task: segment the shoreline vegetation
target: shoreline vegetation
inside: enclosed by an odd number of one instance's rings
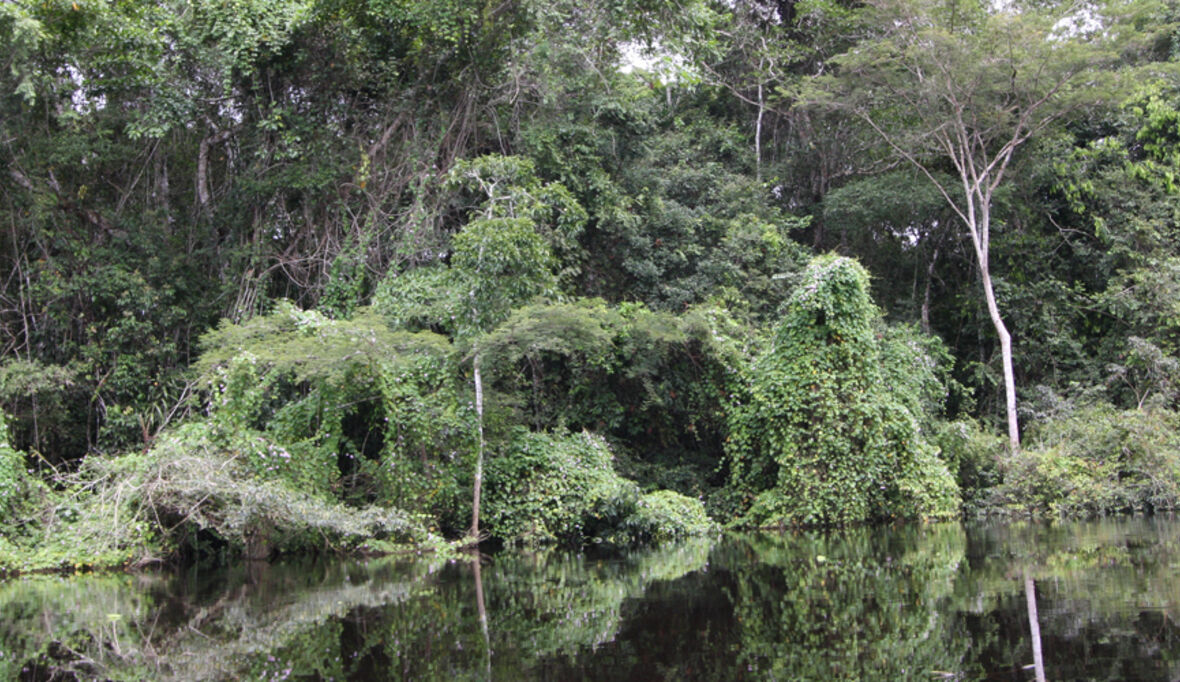
[[[1063,416],[1044,421],[1018,453],[1007,452],[1002,438],[967,419],[945,421],[933,409],[945,397],[944,347],[911,328],[888,328],[868,296],[868,273],[852,259],[822,255],[806,266],[770,340],[745,350],[719,330],[735,328],[722,310],[697,310],[679,319],[634,307],[626,312],[598,301],[530,305],[516,311],[483,342],[489,377],[541,348],[565,354],[567,376],[588,371],[614,343],[633,340],[638,326],[662,324],[678,345],[697,340],[700,363],[716,362],[726,390],[706,396],[724,416],[726,478],[710,486],[707,473],[684,464],[677,473],[698,486],[698,497],[654,486],[671,472],[642,468],[615,453],[626,445],[585,429],[536,431],[520,423],[521,406],[490,399],[482,540],[517,546],[648,543],[736,529],[827,527],[864,523],[1004,515],[1078,518],[1112,513],[1168,511],[1180,508],[1180,440],[1175,413],[1153,405],[1123,411],[1102,403],[1061,408]],[[469,514],[472,436],[478,414],[461,399],[467,349],[435,333],[400,329],[378,310],[360,310],[351,320],[335,320],[281,301],[274,312],[238,324],[224,323],[205,338],[194,387],[207,401],[201,416],[167,430],[144,451],[85,458],[76,469],[44,479],[23,468],[28,458],[5,441],[0,453],[8,481],[2,509],[9,523],[0,539],[0,573],[131,567],[163,562],[268,558],[310,552],[368,555],[430,552],[450,557],[476,541],[462,532]],[[349,439],[350,410],[366,412],[386,441],[361,445]],[[521,346],[521,337],[553,334],[544,344]],[[562,407],[576,414],[586,403],[571,400]],[[438,458],[438,444],[454,447],[449,457]]]
[[[1002,3],[933,0],[671,1],[263,0],[118,2],[13,0],[0,5],[0,574],[330,553],[456,552],[486,542],[513,547],[651,544],[730,529],[812,527],[997,515],[1073,517],[1180,509],[1180,9],[1173,0]]]

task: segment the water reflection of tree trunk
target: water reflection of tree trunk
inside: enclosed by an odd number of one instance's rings
[[[473,555],[473,560],[472,564],[475,583],[476,601],[480,625],[485,645],[485,678],[491,680],[491,650],[487,614],[483,591],[481,571],[481,555],[477,550]]]
[[[1028,613],[1034,659],[1034,667],[1037,682],[1046,682],[1046,677],[1042,653],[1041,638],[1037,610],[1034,580],[1026,571],[1024,579],[1024,584]]]

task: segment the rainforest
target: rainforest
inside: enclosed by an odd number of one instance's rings
[[[0,6],[0,574],[346,554],[452,553],[462,546],[624,548],[711,536],[724,529],[831,528],[916,520],[1071,518],[1168,512],[1180,504],[1180,6],[1170,1],[777,0],[16,0]]]

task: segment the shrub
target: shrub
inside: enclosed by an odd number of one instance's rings
[[[588,432],[533,433],[520,429],[503,451],[490,459],[487,472],[484,520],[493,534],[511,544],[540,544],[554,542],[573,544],[604,540],[621,544],[664,540],[707,532],[715,526],[705,513],[701,502],[667,490],[641,495],[636,483],[622,477],[614,470],[611,450],[603,438]]]
[[[597,534],[603,529],[616,527],[633,509],[639,496],[638,485],[617,475],[613,467],[611,450],[602,438],[589,433],[533,433],[520,429],[501,452],[489,459],[486,477],[484,521],[492,534],[510,543],[535,544],[550,542],[580,543]]]
[[[373,296],[373,309],[383,317],[392,328],[413,331],[424,330],[453,335],[456,317],[461,314],[457,304],[461,301],[459,289],[461,284],[449,268],[441,264],[413,268],[405,273],[392,272],[378,284]]]
[[[277,479],[312,494],[330,495],[344,483],[344,492],[367,501],[392,501],[408,507],[420,507],[419,500],[407,498],[422,491],[399,485],[409,476],[423,474],[422,467],[408,466],[411,457],[425,459],[427,447],[449,453],[456,449],[454,433],[466,424],[458,399],[449,391],[453,384],[450,342],[435,333],[391,331],[380,317],[368,309],[358,310],[350,320],[330,320],[317,312],[300,310],[288,302],[279,302],[274,313],[239,324],[225,324],[201,339],[206,350],[195,365],[211,398],[210,418],[217,436],[233,440],[233,448],[246,448],[244,463],[264,479]]]
[[[272,549],[285,550],[305,548],[351,549],[370,540],[410,541],[427,539],[421,522],[401,510],[376,506],[354,508],[313,495],[278,480],[269,480],[252,472],[239,449],[228,449],[203,423],[183,427],[160,443],[138,467],[141,483],[130,491],[139,511],[149,519],[159,519],[170,525],[187,524],[192,529],[206,530],[248,556],[266,557]]]
[[[633,512],[623,522],[615,537],[633,542],[659,542],[708,533],[717,529],[717,525],[705,512],[703,504],[698,500],[670,490],[660,490],[640,496]]]
[[[6,516],[16,502],[24,486],[26,473],[23,453],[16,450],[10,445],[8,433],[7,419],[4,414],[0,411],[0,521],[4,521]]]
[[[380,376],[381,404],[384,422],[384,442],[379,461],[363,460],[360,468],[376,483],[377,499],[409,511],[432,514],[437,518],[450,521],[453,528],[460,528],[464,520],[454,518],[464,498],[470,495],[470,456],[476,449],[476,414],[465,389],[456,385],[454,364],[447,357],[419,354],[388,363]]]
[[[25,510],[17,522],[9,523],[0,537],[0,572],[81,566],[113,566],[142,564],[211,543],[213,549],[227,548],[230,554],[262,559],[276,551],[315,550],[387,552],[406,545],[441,547],[441,540],[428,532],[422,518],[395,508],[374,505],[358,508],[293,488],[282,479],[259,475],[249,461],[253,449],[273,447],[256,434],[244,436],[218,433],[216,424],[200,422],[185,425],[160,438],[150,452],[111,457],[87,457],[77,472],[57,477],[61,493],[42,491],[37,509]]]
[[[946,464],[959,485],[965,510],[973,511],[986,502],[990,489],[1000,483],[1002,476],[1000,469],[1001,458],[1006,451],[1006,439],[993,432],[983,429],[974,419],[962,418],[955,421],[936,423],[933,439],[941,451],[941,458]]]
[[[76,409],[83,391],[79,385],[77,368],[44,363],[36,359],[26,360],[16,357],[9,357],[0,363],[0,401],[5,413],[5,441],[14,447],[42,453],[52,457],[70,449],[79,440],[85,441],[84,435],[78,432],[86,430],[78,423],[86,421]],[[117,419],[113,414],[122,410],[108,409],[107,421]]]
[[[1016,511],[1077,517],[1115,512],[1174,510],[1180,508],[1180,414],[1161,408],[1119,410],[1110,404],[1100,403],[1078,409],[1071,414],[1038,425],[1027,440],[1030,446],[1004,461],[1004,479],[986,499],[992,510]]]
[[[569,303],[532,304],[516,310],[480,343],[487,377],[500,393],[522,408],[516,420],[530,423],[535,430],[562,424],[573,431],[588,429],[606,435],[615,445],[624,444],[628,450],[619,452],[626,463],[619,470],[640,482],[644,489],[671,487],[695,497],[709,487],[725,430],[724,399],[733,367],[744,363],[738,339],[745,331],[722,310],[697,306],[680,314],[653,311],[641,304],[608,305],[599,299],[582,299]]]

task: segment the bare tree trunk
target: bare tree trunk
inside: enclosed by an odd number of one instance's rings
[[[984,290],[985,300],[989,315],[1000,341],[1010,451],[1017,452],[1020,448],[1020,440],[1013,369],[1011,336],[1000,314],[996,300],[990,274],[989,258],[990,236],[990,194],[967,192],[967,213],[965,218],[976,253],[981,281]],[[976,205],[978,199],[978,214]]]
[[[935,247],[927,267],[926,277],[923,300],[921,307],[921,328],[924,334],[931,334],[930,315],[930,308],[932,285],[932,281],[936,264],[939,254],[939,247]]]
[[[1020,438],[1017,412],[1011,336],[999,312],[986,263],[981,263],[981,277],[989,315],[1000,341],[1002,368],[1004,383],[1009,442],[1011,450],[1016,453],[1020,448]]]
[[[480,534],[479,523],[484,453],[485,445],[483,423],[483,395],[480,368],[480,357],[477,350],[473,361],[473,378],[475,389],[475,405],[477,414],[479,439],[476,466],[474,476],[472,522],[470,534],[474,542],[478,543]]]
[[[211,136],[202,139],[199,144],[196,176],[196,194],[199,207],[203,207],[208,203],[210,196],[208,185],[208,158],[211,147],[224,141],[229,137],[232,129],[224,129]]]
[[[756,179],[760,183],[762,179],[762,153],[761,144],[763,120],[765,110],[763,89],[763,85],[760,80],[757,87],[758,106],[755,135],[754,141],[755,145]]]
[[[170,195],[170,189],[167,159],[165,158],[160,161],[160,170],[157,189],[159,196],[157,201],[162,210],[165,217],[167,231],[171,234],[173,225],[173,218],[171,214]]]

